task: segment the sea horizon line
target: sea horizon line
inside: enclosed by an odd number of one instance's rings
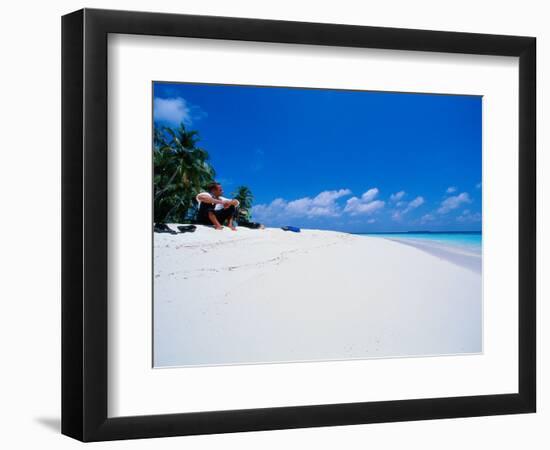
[[[416,230],[408,230],[406,231],[382,231],[354,232],[350,232],[350,234],[482,234],[482,230],[477,230],[455,231],[457,230],[449,231],[438,231]]]

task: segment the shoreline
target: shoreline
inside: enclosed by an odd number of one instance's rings
[[[478,254],[471,251],[467,251],[467,247],[442,243],[438,242],[422,241],[421,239],[409,238],[403,238],[405,239],[384,237],[386,239],[416,248],[427,253],[472,271],[481,275],[482,271],[482,258],[481,253]]]

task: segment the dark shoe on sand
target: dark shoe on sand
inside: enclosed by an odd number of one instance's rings
[[[181,226],[177,226],[178,230],[182,233],[190,232],[194,232],[195,231],[197,227],[194,225],[179,225]]]
[[[154,232],[161,233],[177,234],[177,232],[168,227],[166,224],[158,223],[157,222],[154,226]]]

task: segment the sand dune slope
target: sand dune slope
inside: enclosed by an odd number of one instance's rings
[[[306,230],[298,234],[275,229],[258,230],[240,229],[236,232],[199,227],[196,232],[175,235],[155,234],[154,249],[154,366],[177,366],[300,361],[358,358],[472,353],[481,352],[481,275],[407,245],[381,238],[360,236],[328,231]]]

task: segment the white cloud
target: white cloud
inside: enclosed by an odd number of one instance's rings
[[[476,184],[476,188],[479,189],[482,187],[482,183],[480,182]]]
[[[348,200],[348,201],[344,210],[352,215],[367,214],[365,215],[371,214],[376,211],[384,207],[385,203],[384,201],[377,200],[367,203],[363,203],[355,197]]]
[[[447,188],[446,193],[453,193],[457,191],[457,188],[453,186],[451,186]]]
[[[370,219],[366,222],[370,224],[377,222],[376,221],[376,219],[372,219],[374,218]]]
[[[453,210],[459,207],[463,204],[468,203],[472,203],[468,193],[464,192],[458,195],[449,197],[442,201],[440,206],[437,211],[440,214],[445,214],[452,210]]]
[[[401,200],[406,194],[406,192],[404,191],[400,191],[396,193],[390,195],[390,201],[395,202],[397,202]]]
[[[310,218],[319,217],[339,217],[342,213],[342,208],[335,202],[340,198],[351,194],[350,189],[341,189],[332,191],[323,191],[313,198],[305,197],[291,201],[287,201],[281,198],[277,198],[268,204],[263,204],[255,205],[252,209],[253,216],[261,220],[267,219],[271,220],[275,217],[279,219],[289,217],[306,217]]]
[[[280,217],[285,211],[287,203],[284,199],[280,198],[276,198],[270,204],[259,204],[252,207],[252,211],[253,216],[259,220],[272,219],[275,217]]]
[[[372,188],[362,194],[361,199],[361,201],[366,203],[370,202],[377,196],[379,192],[378,188]]]
[[[360,215],[369,215],[380,209],[384,207],[385,202],[380,200],[374,200],[380,191],[376,188],[372,188],[362,194],[361,198],[353,197],[347,200],[344,212],[348,213],[353,216]]]
[[[406,210],[409,211],[418,207],[422,205],[425,201],[423,197],[422,196],[418,196],[408,204]]]
[[[154,118],[155,122],[166,122],[176,126],[183,122],[186,125],[191,125],[194,120],[205,117],[207,114],[197,106],[192,105],[183,98],[182,97],[168,98],[160,98],[156,97],[154,100]]]
[[[154,98],[154,121],[169,122],[175,124],[179,124],[182,122],[186,124],[192,123],[191,110],[185,99],[179,97],[175,98]]]
[[[350,189],[341,189],[337,191],[324,191],[320,193],[313,199],[313,204],[321,206],[328,206],[334,203],[334,201],[341,197],[349,195],[352,193]]]
[[[426,202],[422,196],[417,196],[417,197],[408,203],[404,209],[400,210],[395,210],[392,214],[392,219],[396,221],[400,221],[403,217],[406,214],[412,210],[417,208]],[[403,204],[404,202],[399,202],[398,204],[399,206],[399,203]]]
[[[286,211],[292,215],[296,215],[298,216],[303,215],[307,215],[308,211],[312,206],[313,200],[308,197],[303,198],[288,202],[286,206]]]

